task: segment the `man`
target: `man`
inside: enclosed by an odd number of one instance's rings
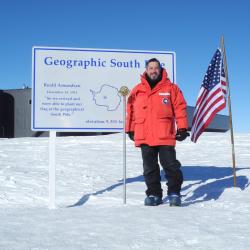
[[[158,162],[158,155],[160,163],[164,170],[167,178],[168,194],[170,206],[181,206],[181,201],[180,192],[183,179],[182,171],[180,170],[181,164],[176,158],[176,154],[175,150],[176,140],[181,141],[190,135],[187,131],[188,125],[186,109],[186,103],[181,91],[176,84],[171,83],[165,69],[161,67],[160,63],[155,57],[146,62],[146,70],[141,77],[141,83],[137,84],[132,90],[128,99],[127,107],[126,128],[126,132],[129,136],[131,140],[134,140],[136,146],[141,148],[143,163],[143,171],[145,182],[147,187],[145,200],[144,204],[148,206],[155,206],[162,203],[162,190],[161,185],[160,170]],[[177,134],[176,131],[176,124],[177,126]]]

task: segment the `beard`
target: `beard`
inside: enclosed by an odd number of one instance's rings
[[[160,74],[154,74],[156,73],[152,74],[149,74],[151,75],[146,74],[146,78],[152,90],[157,84],[157,83],[161,81],[162,77],[162,71],[161,69]]]
[[[150,77],[149,78],[152,80],[156,80],[158,78],[160,74],[152,74],[148,76]]]

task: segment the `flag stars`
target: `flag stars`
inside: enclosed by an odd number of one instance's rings
[[[220,81],[221,62],[222,58],[221,57],[221,52],[218,50],[215,54],[215,55],[212,59],[210,63],[207,71],[203,81],[203,87],[209,90],[210,90],[217,85]]]

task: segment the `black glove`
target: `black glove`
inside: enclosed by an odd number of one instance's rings
[[[189,136],[191,135],[187,132],[187,129],[183,128],[182,129],[178,129],[176,135],[176,140],[178,141],[182,141],[184,140]]]
[[[132,131],[128,132],[127,131],[128,137],[129,135],[130,140],[134,141],[134,132]]]

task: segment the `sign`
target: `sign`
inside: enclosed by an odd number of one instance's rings
[[[175,57],[175,52],[159,51],[110,50],[102,49],[58,48],[42,47],[33,47],[32,62],[32,121],[31,129],[37,131],[62,131],[115,132],[123,130],[123,107],[122,97],[119,92],[120,86],[126,86],[131,90],[140,80],[140,76],[145,70],[146,61],[152,58],[157,58],[166,69],[172,82],[176,82]]]

